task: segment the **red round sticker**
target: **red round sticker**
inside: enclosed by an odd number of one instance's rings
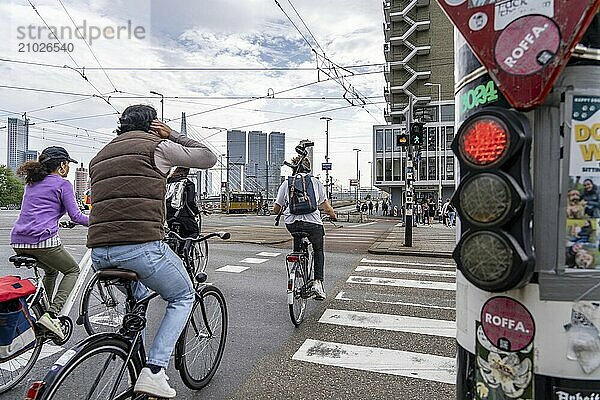
[[[554,59],[560,44],[560,30],[553,20],[541,15],[534,15],[522,17],[510,23],[498,36],[495,47],[495,60],[500,67],[508,73],[516,75],[528,75],[540,71]]]
[[[531,314],[520,302],[508,297],[500,296],[489,299],[482,308],[481,315],[481,325],[484,333],[490,342],[501,350],[513,352],[519,351],[525,348],[532,342],[535,332],[535,325]]]

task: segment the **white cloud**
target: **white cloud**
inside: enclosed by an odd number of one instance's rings
[[[145,29],[145,40],[99,39],[92,44],[92,49],[104,67],[160,67],[168,66],[191,67],[315,67],[315,61],[310,49],[275,4],[269,0],[152,1],[150,7],[146,1],[62,1],[78,24],[85,19],[88,24],[101,27],[126,25],[129,20]],[[268,72],[228,71],[107,71],[116,88],[124,92],[146,95],[152,90],[171,96],[264,96],[270,88],[276,92],[315,81],[318,77],[316,71],[272,71]],[[383,62],[382,45],[383,39],[381,2],[377,0],[303,0],[294,4],[329,57],[340,65]],[[330,116],[330,156],[334,166],[332,174],[347,186],[347,179],[355,176],[355,158],[352,148],[358,146],[364,149],[360,155],[363,177],[368,176],[373,124],[384,122],[381,110],[369,104],[368,108],[377,121],[360,107],[268,124],[260,124],[244,129],[287,132],[288,159],[297,140],[307,138],[315,140],[315,161],[324,159],[325,144],[323,115]],[[341,98],[344,90],[334,82],[324,82],[238,106],[189,117],[188,122],[196,127],[207,126],[234,127],[262,122],[347,105]],[[49,68],[0,62],[0,84],[92,94],[96,91],[73,70]],[[0,54],[4,58],[73,66],[73,61],[65,54],[19,53],[16,26],[44,25],[31,7],[20,2],[13,1],[0,5],[0,13],[10,16],[7,24],[0,26]],[[0,89],[0,108],[20,113],[77,99],[73,96]],[[30,116],[53,120],[109,113],[113,110],[102,99],[92,98],[65,106],[30,113]],[[99,147],[108,136],[53,124],[36,126],[79,136],[65,147],[77,158],[87,163],[96,151],[80,145]],[[200,98],[191,100],[165,99],[165,116],[171,119],[180,118],[182,110],[189,115],[240,101]],[[72,26],[71,21],[56,1],[40,0],[33,2],[50,26]],[[365,95],[381,96],[384,83],[382,74],[355,76],[348,80]],[[70,121],[64,123],[109,134],[116,127],[117,115]],[[70,137],[32,129],[31,147],[43,148]],[[79,66],[96,67],[97,63],[81,40],[72,40],[76,50],[71,54]],[[102,71],[87,70],[85,76],[104,94],[114,89]],[[129,95],[124,93],[113,93],[110,102],[120,110],[132,103],[149,103],[160,109],[158,98],[140,100],[115,98]],[[220,154],[225,149],[225,134],[221,133],[209,139]],[[6,161],[6,130],[0,130],[0,164]],[[309,36],[285,0],[279,2],[310,40]],[[339,100],[320,101],[305,99],[283,100],[282,97],[339,97]],[[206,137],[216,131],[197,129]],[[170,125],[179,130],[179,120]],[[6,113],[0,111],[1,119],[6,118]]]

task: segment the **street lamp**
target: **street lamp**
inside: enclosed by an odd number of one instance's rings
[[[328,129],[329,123],[332,119],[329,117],[321,117],[320,120],[325,120],[326,122],[326,129],[325,133],[326,137],[326,146],[325,159],[326,163],[329,163],[328,147],[329,147],[328,133]],[[332,195],[330,185],[329,174],[329,170],[327,169],[325,170],[326,174],[326,181],[325,186],[329,192],[327,197],[328,197],[330,201],[332,201],[331,197]]]
[[[356,174],[357,178],[356,195],[356,201],[358,204],[359,196],[358,198],[358,193],[360,185],[360,180],[359,161],[359,152],[362,150],[360,149],[354,148],[353,151],[356,151]]]
[[[161,98],[160,102],[161,104],[161,120],[164,121],[164,95],[155,91],[150,91],[150,94],[154,94],[160,96]]]
[[[442,147],[442,136],[441,105],[441,85],[442,84],[438,83],[427,82],[423,84],[426,86],[437,86],[438,92],[438,146],[437,150],[438,154],[438,202],[440,205],[442,202]]]

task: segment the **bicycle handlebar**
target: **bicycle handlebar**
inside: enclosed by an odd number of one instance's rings
[[[228,240],[231,236],[229,232],[215,232],[208,234],[204,236],[190,237],[183,237],[176,233],[177,232],[170,231],[169,230],[168,235],[176,238],[182,241],[191,240],[189,241],[195,242],[199,242],[207,240],[213,237],[218,237],[223,240]]]

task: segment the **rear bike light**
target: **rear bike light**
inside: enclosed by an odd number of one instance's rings
[[[510,136],[506,125],[498,119],[488,116],[474,120],[461,136],[459,143],[459,150],[465,161],[475,167],[489,167],[503,160],[508,151],[510,144]]]
[[[300,259],[298,255],[287,255],[286,260],[289,262],[294,262],[292,263],[299,262],[299,258]]]
[[[29,388],[27,391],[25,400],[35,400],[40,392],[44,387],[45,386],[45,382],[41,381],[35,381]]]
[[[508,183],[497,174],[489,173],[476,174],[463,185],[459,195],[460,208],[462,212],[462,216],[479,225],[495,224],[506,217],[513,207],[513,202],[510,188]]]
[[[515,260],[515,254],[510,244],[501,236],[493,232],[485,231],[477,231],[467,237],[462,244],[460,250],[460,261],[463,269],[474,279],[482,283],[490,283],[501,279],[505,277],[510,273]]]

